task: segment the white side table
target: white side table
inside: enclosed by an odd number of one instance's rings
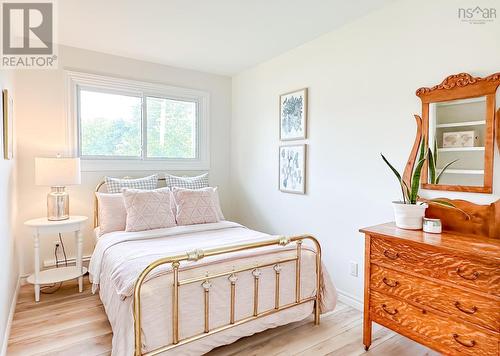
[[[87,272],[86,268],[82,266],[82,257],[83,237],[81,230],[88,218],[84,216],[70,216],[69,219],[58,221],[50,221],[46,218],[39,218],[26,221],[24,224],[32,229],[34,244],[34,256],[35,272],[26,279],[29,283],[34,284],[35,292],[35,299],[37,303],[40,299],[40,285],[45,284],[51,284],[77,278],[79,286],[79,292],[83,291],[83,275]],[[51,269],[40,271],[40,236],[49,234],[68,233],[74,232],[77,250],[76,266],[71,266]]]

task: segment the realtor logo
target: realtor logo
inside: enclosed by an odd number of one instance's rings
[[[16,69],[25,69],[29,68],[40,69],[49,68],[47,69],[57,68],[56,64],[57,56],[54,52],[54,5],[51,1],[27,3],[16,2],[2,2],[2,50],[1,67],[5,69],[9,68]]]
[[[483,8],[476,6],[477,7],[465,8],[458,8],[458,18],[462,21],[460,22],[465,22],[471,24],[484,24],[496,20],[497,15],[496,12],[496,8]]]

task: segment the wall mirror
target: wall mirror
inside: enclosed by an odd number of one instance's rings
[[[432,157],[428,156],[422,174],[422,188],[426,189],[486,193],[492,193],[493,173],[494,139],[496,100],[496,92],[500,82],[500,73],[496,73],[486,77],[474,77],[466,73],[462,73],[449,76],[440,84],[432,87],[424,87],[417,90],[416,95],[422,100],[422,134],[425,145],[431,149]]]

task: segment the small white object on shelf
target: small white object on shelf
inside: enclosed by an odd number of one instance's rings
[[[460,147],[473,147],[477,144],[478,138],[474,129],[469,131],[447,132],[443,132],[443,148]]]
[[[43,284],[48,284],[60,282],[72,279],[78,279],[79,292],[83,292],[83,275],[87,272],[86,268],[82,266],[82,258],[83,236],[81,231],[88,218],[85,216],[70,216],[67,220],[49,221],[46,217],[29,220],[23,223],[32,229],[34,245],[34,259],[35,269],[34,273],[27,278],[28,283],[34,284],[36,302],[40,301],[40,286]],[[59,233],[74,233],[75,237],[77,255],[76,258],[76,266],[71,266],[40,271],[40,236],[45,236]]]

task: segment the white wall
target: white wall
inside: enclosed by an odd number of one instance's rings
[[[324,251],[324,261],[339,290],[360,300],[363,292],[362,266],[364,253],[364,239],[357,229],[393,220],[390,201],[399,199],[399,189],[393,176],[379,157],[381,151],[398,167],[403,168],[414,140],[415,128],[413,114],[421,112],[420,99],[414,94],[417,88],[440,83],[447,75],[465,71],[481,76],[500,71],[500,19],[485,25],[471,25],[459,22],[456,11],[459,6],[469,7],[470,3],[459,1],[407,1],[394,2],[384,8],[282,55],[243,72],[233,78],[233,119],[231,129],[231,174],[233,211],[241,222],[251,227],[274,233],[293,234],[309,232],[320,238]],[[309,87],[309,117],[307,177],[307,194],[303,196],[278,192],[279,94],[303,87]],[[487,202],[500,198],[500,162],[496,148],[496,169],[493,195],[431,193],[439,196],[458,197],[474,201]],[[349,275],[349,261],[360,262],[360,276],[356,278]]]
[[[64,69],[74,70],[203,90],[210,93],[210,125],[211,157],[210,183],[220,187],[222,205],[227,207],[229,200],[229,143],[231,104],[231,79],[227,77],[186,70],[68,47],[59,47],[59,70],[43,70],[19,71],[16,75],[17,94],[16,107],[17,132],[19,147],[19,216],[17,220],[16,233],[23,241],[23,274],[33,272],[33,256],[30,232],[22,225],[25,220],[46,215],[46,195],[49,188],[34,186],[34,157],[54,154],[66,151],[66,125]],[[67,187],[70,194],[70,214],[92,216],[93,212],[93,191],[96,185],[105,175],[120,176],[130,175],[139,176],[157,172],[135,171],[121,172],[115,171],[82,172],[82,185]],[[53,242],[58,237],[52,236],[42,240],[42,261],[53,259]],[[93,248],[93,237],[90,220],[85,232],[84,255],[90,255]],[[74,256],[73,250],[74,241],[69,235],[65,240],[66,249],[69,256]]]
[[[0,341],[0,354],[5,351],[7,340],[3,340],[5,334],[12,302],[19,277],[19,262],[17,257],[15,235],[13,229],[16,212],[16,160],[3,160],[3,149],[0,148]],[[8,89],[11,96],[15,98],[14,85],[12,72],[0,70],[0,90]],[[3,145],[2,130],[0,130],[0,144]]]

